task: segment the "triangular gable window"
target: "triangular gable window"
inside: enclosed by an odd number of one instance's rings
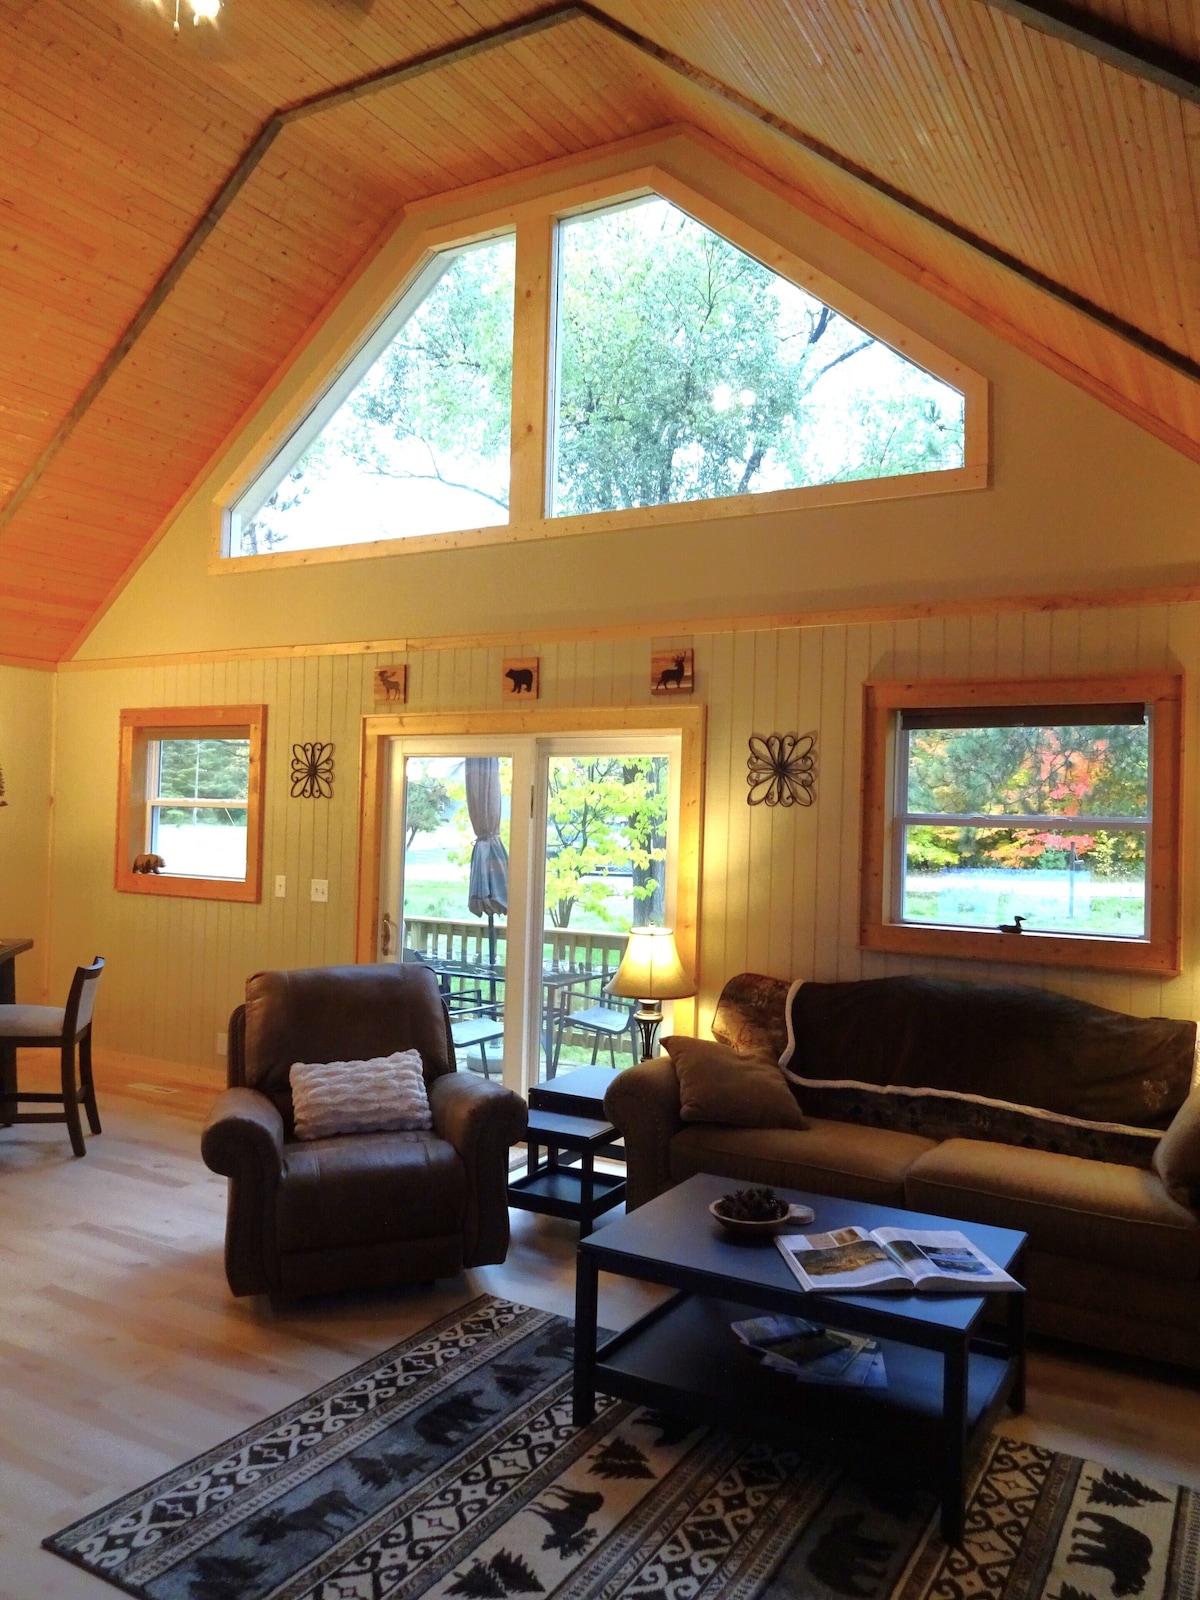
[[[514,242],[510,236],[434,256],[374,335],[234,508],[229,533],[231,555],[248,555],[409,537],[508,523],[512,357]]]
[[[655,526],[744,513],[752,496],[764,511],[987,486],[988,391],[985,379],[663,173],[654,187],[562,216],[555,193],[473,218],[456,239],[446,224],[408,235],[403,246],[411,266],[405,286],[265,465],[232,482],[222,503],[222,555],[254,558],[286,553],[307,562],[309,551],[371,544],[368,556],[432,544],[473,544],[645,526],[638,513],[655,507]]]
[[[573,515],[959,468],[964,460],[964,396],[662,198],[587,213],[560,224],[554,515]]]

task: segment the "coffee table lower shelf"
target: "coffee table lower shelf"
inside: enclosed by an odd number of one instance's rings
[[[731,1331],[730,1323],[756,1314],[754,1308],[732,1301],[682,1293],[597,1349],[595,1388],[643,1404],[680,1406],[691,1399],[704,1419],[735,1424],[781,1424],[793,1440],[798,1430],[819,1436],[824,1447],[845,1442],[848,1454],[875,1454],[881,1443],[903,1436],[905,1460],[924,1455],[935,1472],[940,1463],[943,1410],[943,1357],[937,1352],[881,1338],[889,1385],[885,1391],[806,1383],[762,1366]],[[972,1351],[968,1363],[967,1437],[990,1428],[1008,1396],[1013,1363],[998,1356]]]
[[[753,1307],[735,1301],[682,1292],[597,1349],[593,1389],[632,1402],[694,1416],[696,1421],[744,1429],[749,1425],[791,1445],[806,1444],[852,1464],[896,1468],[924,1482],[943,1496],[943,1530],[950,1543],[961,1540],[962,1492],[946,1494],[945,1359],[940,1352],[881,1337],[888,1382],[887,1389],[858,1389],[802,1382],[761,1365],[731,1331],[731,1322],[756,1314]],[[1020,1362],[1016,1356],[973,1347],[967,1357],[966,1460],[982,1445],[1020,1381]]]

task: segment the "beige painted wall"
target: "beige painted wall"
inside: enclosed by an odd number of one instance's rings
[[[56,957],[60,984],[81,950],[108,955],[103,1042],[141,1054],[208,1064],[247,975],[260,968],[350,961],[353,941],[360,717],[373,709],[370,677],[380,657],[331,657],[166,668],[78,671],[60,677],[59,795],[55,865]],[[1200,903],[1193,884],[1196,759],[1188,758],[1184,872],[1185,972],[1173,981],[863,955],[856,944],[861,683],[868,676],[1036,675],[1182,665],[1189,674],[1200,670],[1200,606],[1031,614],[886,625],[696,634],[696,692],[709,707],[701,918],[701,1022],[707,1023],[723,980],[742,969],[825,979],[917,970],[1041,983],[1133,1012],[1197,1015],[1196,934]],[[118,715],[121,706],[260,701],[270,704],[264,883],[286,872],[289,897],[247,907],[121,895],[111,887]],[[650,640],[528,646],[542,661],[542,704],[577,706],[648,703]],[[784,812],[746,807],[745,763],[750,733],[818,730],[819,778],[816,806]],[[411,659],[409,710],[499,707],[501,649],[416,652]],[[332,802],[293,801],[287,793],[290,745],[303,738],[335,741],[338,777]],[[310,903],[308,879],[329,877],[329,904]],[[1188,711],[1188,749],[1195,751],[1196,709]]]
[[[4,774],[5,804],[0,810],[0,935],[32,936],[36,947],[16,959],[17,1000],[35,1004],[44,1001],[48,947],[53,729],[56,679],[51,673],[0,666],[0,769]]]
[[[1200,579],[1200,466],[1167,447],[769,193],[684,145],[672,160],[676,175],[988,377],[994,388],[994,486],[987,490],[733,519],[625,532],[210,577],[213,497],[297,388],[367,316],[371,273],[324,324],[195,492],[159,544],[79,652],[88,659],[264,645],[541,631],[640,620],[776,615],[784,611],[982,595],[1024,595]],[[388,248],[398,254],[416,225],[404,224]],[[457,201],[445,207],[446,217],[470,210]]]
[[[646,620],[664,632],[682,618],[753,616],[828,607],[1008,594],[1057,593],[1200,578],[1200,469],[765,192],[685,152],[678,174],[987,376],[994,386],[994,487],[983,491],[634,532],[210,577],[212,495],[269,421],[270,405],[251,419],[88,640],[80,656],[93,659],[360,640],[503,633],[508,649],[430,649],[411,653],[411,708],[452,710],[498,705],[500,656],[540,653],[546,705],[642,704],[648,697],[649,638],[556,644],[555,630]],[[211,1063],[217,1035],[254,969],[351,960],[360,718],[370,704],[373,655],[71,670],[59,676],[58,806],[53,867],[55,981],[95,948],[111,958],[102,1018],[106,1042],[140,1054]],[[697,691],[710,709],[701,930],[701,1022],[707,1021],[723,979],[746,967],[785,976],[849,977],[937,965],[861,955],[856,945],[861,681],[869,675],[1021,675],[1173,665],[1200,669],[1200,607],[990,614],[944,621],[695,633]],[[112,884],[118,711],[124,706],[259,701],[270,704],[264,884],[286,872],[289,897],[243,907],[115,894]],[[1169,982],[1021,969],[1018,975],[1136,1012],[1196,1015],[1196,896],[1191,879],[1197,773],[1188,757],[1184,877],[1185,974]],[[819,803],[809,811],[747,810],[744,761],[750,733],[819,730]],[[291,801],[286,784],[290,744],[301,739],[334,741],[339,773],[333,802]],[[364,313],[360,292],[334,313],[279,385],[282,401]],[[308,901],[310,877],[329,877],[329,905]],[[975,976],[977,966],[944,963],[942,970]]]

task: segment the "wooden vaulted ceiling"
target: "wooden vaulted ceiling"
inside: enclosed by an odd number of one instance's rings
[[[116,366],[131,324],[271,115],[331,88],[537,14],[517,0],[226,0],[217,28],[184,26],[176,41],[167,15],[138,0],[0,0],[0,648],[0,659],[52,662],[68,655],[104,602],[375,239],[406,202],[669,124],[690,122],[773,174],[824,218],[1188,454],[1200,458],[1200,102],[1038,26],[1007,0],[615,0],[285,125]],[[1194,0],[1087,0],[1087,14],[1192,63],[1200,61],[1200,5]]]

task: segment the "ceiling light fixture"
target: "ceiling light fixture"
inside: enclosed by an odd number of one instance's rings
[[[193,24],[198,26],[201,21],[215,22],[220,9],[220,0],[187,0],[193,14]],[[177,37],[180,30],[179,12],[180,8],[180,0],[175,0],[174,33]]]

